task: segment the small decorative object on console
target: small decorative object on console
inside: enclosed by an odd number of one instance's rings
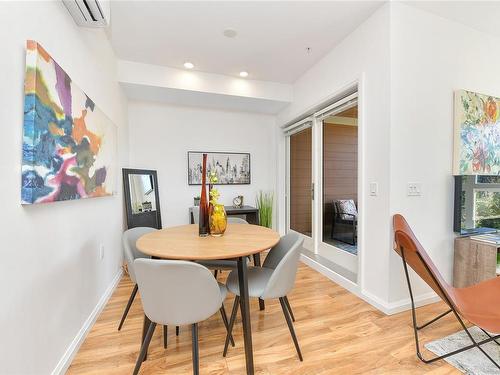
[[[235,208],[239,208],[243,207],[244,203],[243,204],[244,199],[242,195],[239,195],[233,199],[233,207]]]
[[[193,202],[194,206],[199,206],[200,204],[201,197],[199,196],[197,196],[193,198]]]

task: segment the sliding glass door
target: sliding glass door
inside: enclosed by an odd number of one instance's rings
[[[358,248],[360,204],[358,197],[359,170],[358,165],[358,154],[359,134],[357,93],[352,93],[300,122],[285,128],[287,147],[287,229],[305,235],[304,247],[334,265],[335,272],[356,283],[358,267]]]

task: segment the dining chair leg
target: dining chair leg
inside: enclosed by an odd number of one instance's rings
[[[261,267],[261,262],[260,253],[258,253],[253,255],[254,266],[257,267]],[[259,310],[261,311],[265,310],[265,301],[259,298]]]
[[[180,327],[178,326],[176,326],[176,336],[179,336]]]
[[[130,296],[124,312],[122,316],[121,320],[119,324],[118,330],[120,331],[124,323],[125,319],[128,314],[130,308],[133,302],[138,290],[138,286],[139,285],[135,284],[132,292]]]
[[[265,304],[264,300],[263,300],[259,298],[259,309],[260,311],[264,311],[265,309]]]
[[[152,322],[151,322],[148,329],[147,333],[142,344],[140,352],[135,366],[133,374],[136,375],[138,374],[140,368],[143,361],[145,357],[152,337],[155,329],[156,327],[156,323]]]
[[[230,333],[232,336],[232,331],[236,317],[239,304],[239,300],[240,298],[239,296],[235,296],[235,300],[233,306],[230,319],[229,324],[227,331],[225,344],[223,354],[224,358],[227,354],[228,347],[229,343],[229,337]]]
[[[237,270],[240,300],[239,300],[243,333],[244,348],[245,352],[246,371],[248,375],[254,375],[253,347],[250,314],[250,307],[248,284],[248,270],[245,257],[239,257],[237,263]]]
[[[283,312],[284,315],[292,337],[296,350],[299,357],[300,361],[304,361],[302,355],[296,335],[294,330],[293,323],[291,320],[289,313],[287,309],[286,304],[283,297],[280,297],[279,299]]]
[[[164,346],[165,350],[167,348],[168,340],[168,327],[169,326],[165,325],[163,327],[163,336]]]
[[[141,346],[144,341],[146,337],[150,324],[152,323],[150,319],[144,314],[143,324],[141,340]],[[146,352],[143,359],[144,362],[146,360],[148,355],[147,350]]]
[[[217,279],[218,274],[218,270],[216,270],[218,269],[214,270],[214,278]]]
[[[198,336],[198,325],[199,324],[196,323],[192,324],[192,352],[193,370],[193,374],[195,375],[199,375],[199,357]]]
[[[235,344],[232,335],[229,331],[229,326],[227,318],[227,316],[224,305],[222,303],[220,310],[220,311],[224,325],[226,329],[227,334],[229,334],[231,343],[231,344],[234,348]]]
[[[287,308],[291,318],[293,322],[295,322],[295,318],[290,304],[288,299],[287,296],[284,296],[283,298],[285,302]]]

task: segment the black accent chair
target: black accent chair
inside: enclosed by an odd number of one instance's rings
[[[331,233],[331,238],[339,241],[347,243],[353,245],[357,245],[357,215],[350,213],[344,211],[341,206],[339,200],[333,200],[333,213]]]

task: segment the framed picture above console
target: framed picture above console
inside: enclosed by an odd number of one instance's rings
[[[207,173],[215,173],[219,182],[215,185],[239,185],[251,183],[251,174],[250,153],[220,152],[210,152],[188,151],[188,185],[200,185],[202,174],[202,157],[205,152],[208,156],[207,161]]]

